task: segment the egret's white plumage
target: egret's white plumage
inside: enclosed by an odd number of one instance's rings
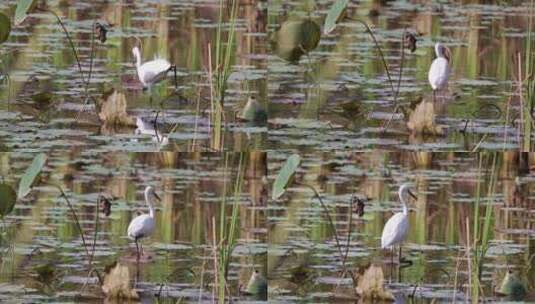
[[[143,63],[141,63],[141,56],[140,51],[138,47],[133,47],[132,52],[136,60],[136,68],[139,80],[144,85],[142,86],[150,88],[154,84],[160,81],[166,77],[167,73],[171,68],[171,63],[164,59],[157,59]]]
[[[139,260],[139,255],[138,240],[142,238],[150,236],[153,232],[155,227],[154,210],[152,202],[153,198],[160,199],[155,192],[153,187],[147,186],[144,193],[145,200],[149,208],[149,214],[143,214],[138,216],[131,221],[128,227],[127,232],[128,237],[132,239],[136,242],[137,255]]]
[[[410,184],[403,184],[399,189],[398,193],[400,201],[401,201],[403,210],[397,213],[390,218],[384,226],[382,235],[381,240],[381,246],[383,249],[389,247],[397,245],[402,243],[405,239],[409,228],[408,215],[408,209],[406,203],[407,195],[415,196],[410,191]]]
[[[429,70],[428,77],[429,82],[433,90],[433,97],[435,97],[436,91],[440,90],[446,86],[448,82],[449,74],[449,70],[450,52],[447,47],[440,43],[436,43],[435,48],[436,57],[434,61],[433,61]]]

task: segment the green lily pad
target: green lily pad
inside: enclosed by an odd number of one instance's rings
[[[323,33],[328,34],[334,30],[338,22],[342,16],[349,2],[349,0],[337,0],[330,8],[327,15],[325,20]]]
[[[273,185],[272,195],[272,199],[275,200],[277,199],[284,193],[288,183],[289,183],[299,165],[301,160],[299,155],[293,154],[288,158],[286,162],[281,169],[278,174]]]
[[[4,217],[12,211],[16,202],[17,197],[16,194],[15,190],[10,185],[3,183],[1,184],[0,185],[0,218]]]
[[[31,165],[26,170],[19,183],[18,194],[18,199],[22,198],[28,194],[35,179],[41,171],[45,163],[47,158],[46,154],[42,153],[34,157]]]
[[[9,37],[9,36],[11,29],[11,23],[10,19],[5,15],[6,14],[0,13],[0,44],[5,42]]]
[[[283,23],[278,31],[275,33],[271,43],[274,53],[281,58],[290,62],[294,63],[298,62],[301,56],[316,48],[320,40],[321,34],[320,26],[316,22],[306,19],[308,20],[290,20]]]
[[[27,15],[35,6],[37,2],[36,0],[19,0],[17,3],[16,11],[15,12],[15,16],[14,20],[16,25],[18,25],[24,21],[27,16]]]

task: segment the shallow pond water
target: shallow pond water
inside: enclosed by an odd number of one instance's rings
[[[293,180],[283,197],[269,204],[269,241],[268,264],[270,300],[285,302],[303,302],[356,301],[352,278],[343,275],[342,261],[328,218],[319,201],[305,184],[315,187],[329,211],[337,231],[342,253],[347,249],[347,268],[360,275],[372,264],[382,268],[387,286],[394,294],[399,302],[445,302],[471,300],[467,288],[470,274],[466,256],[467,245],[473,246],[472,234],[477,187],[477,181],[481,179],[481,206],[489,206],[493,216],[488,249],[483,264],[481,277],[485,299],[494,301],[494,290],[499,288],[505,273],[509,270],[519,271],[523,279],[532,289],[535,284],[534,262],[531,258],[535,252],[533,181],[535,177],[533,170],[526,170],[527,155],[520,156],[514,153],[497,155],[495,192],[492,197],[487,195],[490,176],[490,166],[486,166],[478,173],[478,155],[451,153],[351,153],[347,152],[317,153],[301,153],[302,162]],[[388,250],[381,250],[381,236],[384,224],[393,214],[402,210],[397,195],[398,186],[406,182],[412,182],[417,198],[409,203],[409,234],[403,245],[403,257],[413,263],[407,267],[398,267],[397,257],[393,258]],[[269,170],[270,177],[274,176],[289,155],[270,153]],[[355,204],[349,206],[353,195],[365,201],[363,217],[358,216]],[[482,218],[486,209],[480,207]],[[533,167],[533,155],[528,160]]]
[[[90,249],[94,242],[93,267],[102,273],[106,265],[117,262],[129,268],[134,286],[143,302],[166,301],[171,304],[179,301],[212,302],[214,279],[214,237],[219,238],[222,207],[226,221],[231,217],[235,198],[239,214],[236,243],[228,269],[228,282],[236,302],[263,301],[262,297],[239,295],[239,290],[243,290],[255,270],[265,274],[267,257],[266,204],[266,158],[264,153],[241,154],[192,154],[160,153],[136,154],[114,153],[101,154],[83,153],[75,154],[51,153],[40,179],[39,185],[25,198],[17,202],[14,211],[2,220],[2,237],[0,245],[1,256],[0,279],[0,301],[35,302],[95,302],[104,300],[96,276],[88,274],[88,262],[81,237],[70,209],[53,184],[61,186],[72,204]],[[146,185],[154,186],[162,201],[156,203],[155,232],[150,238],[142,240],[144,253],[140,263],[136,262],[136,246],[126,235],[128,224],[139,212],[148,212],[143,197],[143,190]],[[31,161],[31,154],[0,154],[1,162],[0,170],[6,183],[14,183]],[[101,204],[98,220],[98,233],[95,240],[96,205],[101,193],[111,200],[111,213],[106,217]],[[240,157],[242,157],[241,177],[243,181],[241,192],[235,193]]]
[[[415,150],[420,149],[431,150],[518,149],[517,119],[520,105],[514,84],[515,60],[518,52],[523,54],[528,29],[529,3],[520,1],[482,3],[478,1],[463,2],[445,1],[434,3],[423,1],[350,1],[346,16],[332,33],[322,35],[318,46],[295,64],[290,64],[271,52],[268,60],[270,116],[269,147],[306,150],[311,148],[324,150],[363,149]],[[397,105],[407,107],[419,99],[432,100],[431,88],[426,75],[435,56],[434,47],[435,42],[442,42],[451,50],[449,91],[439,93],[435,105],[436,124],[442,127],[443,135],[426,136],[413,134],[407,129],[406,122],[401,114],[392,115]],[[333,1],[270,1],[268,31],[272,35],[287,20],[308,18],[322,26],[327,12]],[[416,49],[413,53],[406,47],[403,52],[403,75],[399,78],[402,57],[401,44],[404,31],[416,35]],[[358,19],[369,25],[383,53],[389,69],[391,81],[373,41],[362,24],[351,19]],[[399,96],[395,99],[392,90],[397,91],[399,83]]]
[[[81,67],[86,78],[91,72],[91,81],[87,92],[94,98],[86,100],[85,87],[69,43],[53,15],[48,13],[33,13],[22,25],[13,27],[10,39],[2,45],[2,74],[8,74],[12,82],[2,82],[0,89],[3,102],[0,106],[0,141],[3,150],[26,151],[61,149],[74,147],[98,151],[120,150],[143,151],[166,150],[192,150],[194,146],[202,150],[210,150],[211,127],[209,122],[210,98],[208,49],[214,48],[220,9],[218,1],[193,2],[189,1],[138,1],[126,3],[102,1],[65,3],[52,1],[46,7],[58,14],[69,32],[80,58]],[[223,147],[228,150],[242,150],[263,149],[267,130],[266,125],[241,123],[236,118],[236,111],[244,106],[249,96],[255,96],[263,106],[266,101],[267,69],[265,31],[261,24],[263,8],[250,3],[239,7],[236,23],[235,49],[230,58],[231,66],[225,103],[226,124],[223,131]],[[135,126],[119,128],[102,126],[95,113],[95,100],[112,87],[126,94],[128,114],[153,120],[159,110],[160,129],[169,139],[168,145],[160,146],[147,134],[135,134]],[[167,59],[177,67],[177,86],[175,87],[173,72],[169,72],[167,80],[152,87],[150,91],[144,90],[137,79],[132,47],[141,44],[142,62],[158,57]],[[93,20],[108,26],[107,40],[103,43],[96,39],[93,63],[90,70]],[[16,0],[0,3],[0,11],[14,11]],[[34,97],[40,93],[50,94],[44,103]],[[227,34],[230,25],[225,20],[222,26],[223,35]]]

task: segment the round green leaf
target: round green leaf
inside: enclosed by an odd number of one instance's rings
[[[11,24],[10,20],[5,14],[1,13],[0,14],[0,44],[5,42],[8,38],[10,33],[11,28]]]
[[[280,28],[275,34],[271,43],[273,49],[275,53],[278,56],[283,59],[293,63],[298,62],[301,56],[316,48],[319,42],[321,35],[321,31],[320,27],[316,22],[306,19],[308,20],[290,20],[283,23]]]
[[[337,0],[330,8],[327,15],[325,20],[323,33],[328,34],[334,30],[338,21],[343,14],[349,2],[349,0]]]
[[[300,156],[296,154],[292,154],[288,159],[281,169],[278,174],[273,185],[272,194],[272,199],[274,200],[279,198],[285,191],[287,185],[294,174],[301,161]]]
[[[13,209],[17,198],[15,190],[10,186],[10,185],[4,183],[0,184],[0,218],[5,216],[10,213]]]
[[[17,2],[17,6],[15,12],[15,16],[14,20],[16,25],[18,25],[24,21],[27,16],[27,15],[35,6],[37,2],[37,0],[20,0]]]
[[[31,165],[26,170],[19,183],[18,194],[18,198],[22,198],[28,194],[35,179],[41,171],[45,163],[47,158],[46,154],[42,153],[34,157]]]

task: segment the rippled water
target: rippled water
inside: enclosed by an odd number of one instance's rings
[[[29,196],[17,203],[14,211],[2,221],[2,230],[13,234],[12,238],[3,235],[0,249],[2,256],[0,271],[0,301],[74,301],[90,302],[103,300],[96,276],[88,276],[87,260],[81,238],[69,208],[52,184],[59,184],[65,191],[76,212],[87,242],[92,246],[96,220],[96,203],[101,193],[112,200],[110,216],[99,213],[99,224],[94,253],[94,267],[102,273],[105,266],[115,261],[128,266],[143,301],[156,301],[156,293],[161,301],[212,301],[212,289],[214,281],[213,238],[219,238],[220,212],[224,208],[227,217],[231,217],[235,183],[240,154],[180,154],[158,153],[129,155],[122,153],[66,155],[62,153],[51,153],[40,184]],[[267,247],[267,232],[265,228],[266,186],[263,180],[266,167],[265,154],[257,153],[244,161],[243,188],[237,197],[239,212],[237,244],[233,251],[228,276],[229,284],[236,301],[253,301],[262,299],[245,295],[237,296],[239,289],[244,289],[254,269],[265,274]],[[156,226],[154,234],[150,238],[142,240],[145,258],[137,265],[135,257],[135,244],[125,236],[130,220],[140,212],[147,212],[142,193],[146,185],[153,185],[162,200],[156,204]],[[0,155],[2,161],[1,170],[6,182],[13,183],[29,163],[29,155],[5,154]],[[42,267],[50,267],[52,273],[40,276]]]
[[[478,178],[482,180],[481,189],[487,189],[490,167],[478,174],[477,155],[446,153],[425,154],[421,153],[311,153],[301,154],[303,160],[294,182],[281,199],[273,202],[270,213],[268,269],[269,273],[270,299],[288,302],[319,302],[355,298],[351,278],[341,276],[343,269],[335,240],[322,207],[309,188],[297,184],[305,183],[317,189],[329,209],[339,235],[342,251],[345,251],[349,231],[348,267],[356,272],[362,272],[372,263],[382,267],[388,286],[400,300],[409,302],[412,293],[418,302],[451,301],[454,297],[461,301],[467,300],[468,269],[466,256],[467,242],[467,222],[472,230]],[[515,154],[498,154],[498,177],[493,200],[484,194],[481,200],[483,204],[490,204],[494,217],[490,243],[484,263],[482,278],[486,299],[492,298],[494,289],[500,286],[503,276],[508,269],[519,270],[529,286],[534,286],[533,262],[535,231],[533,227],[533,171],[525,172],[526,164]],[[412,265],[399,270],[396,257],[392,266],[390,251],[380,249],[382,229],[387,220],[401,208],[397,195],[397,186],[405,182],[413,182],[418,199],[409,204],[409,233],[403,248],[403,256],[412,261]],[[349,204],[353,195],[367,200],[364,215],[359,217]],[[287,155],[270,153],[269,170],[276,173]],[[350,216],[353,222],[349,227]]]
[[[33,14],[21,25],[13,28],[10,40],[2,45],[2,69],[9,74],[11,81],[10,93],[7,82],[0,87],[3,102],[0,106],[0,132],[2,149],[20,151],[64,149],[74,147],[97,151],[121,150],[152,151],[159,149],[185,151],[194,146],[202,150],[209,149],[211,130],[208,117],[210,109],[210,93],[208,77],[208,51],[215,44],[219,14],[219,1],[196,2],[184,1],[112,3],[98,0],[91,5],[79,1],[68,4],[49,3],[49,8],[60,15],[76,46],[86,78],[90,70],[91,36],[94,21],[110,26],[106,43],[96,42],[89,94],[97,99],[107,90],[114,88],[126,94],[129,115],[155,119],[156,111],[160,111],[161,128],[169,138],[169,144],[164,147],[156,146],[149,135],[134,135],[134,128],[115,128],[101,126],[95,114],[93,100],[85,100],[84,87],[76,61],[60,26],[51,14],[39,13]],[[237,122],[235,112],[246,103],[248,96],[256,96],[262,105],[266,102],[266,89],[267,71],[265,31],[255,20],[262,17],[262,8],[249,4],[240,6],[236,23],[236,51],[231,54],[232,69],[229,77],[225,109],[224,147],[229,150],[261,149],[266,139],[267,127]],[[177,66],[178,86],[176,90],[171,71],[167,81],[152,88],[151,92],[144,91],[137,78],[131,48],[141,42],[143,62],[158,57],[165,58]],[[40,105],[31,97],[40,92],[52,93],[50,104]],[[14,8],[16,1],[0,3],[0,11]],[[225,22],[222,28],[225,34],[230,26]]]
[[[513,123],[520,109],[512,77],[516,72],[513,57],[525,48],[530,3],[517,1],[512,3],[460,3],[452,1],[437,3],[410,1],[368,1],[350,4],[347,14],[350,18],[359,19],[367,23],[372,29],[388,64],[394,88],[397,88],[401,59],[401,40],[404,30],[417,35],[416,52],[404,51],[403,74],[399,83],[399,96],[396,104],[406,106],[419,98],[433,99],[426,74],[435,55],[433,45],[440,40],[452,50],[451,76],[448,90],[435,106],[436,122],[446,130],[444,136],[429,136],[413,135],[407,129],[402,115],[391,115],[395,108],[394,99],[387,73],[372,40],[360,23],[346,19],[332,33],[322,36],[318,47],[307,56],[302,56],[298,65],[290,65],[274,54],[270,54],[268,67],[269,79],[270,120],[275,126],[269,130],[269,146],[305,150],[312,148],[324,150],[359,149],[432,150],[513,149],[518,147],[517,125]],[[309,18],[321,25],[332,1],[317,3],[301,1],[270,1],[268,32],[272,33],[277,30],[282,22],[291,18]],[[383,128],[390,118],[394,119],[385,132]],[[506,122],[507,110],[510,116]]]

